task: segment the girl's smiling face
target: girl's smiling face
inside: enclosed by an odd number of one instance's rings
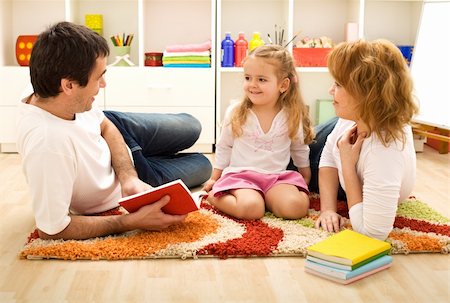
[[[244,71],[244,81],[243,88],[246,95],[250,100],[254,106],[275,106],[281,93],[285,91],[289,85],[289,80],[286,88],[286,81],[279,81],[276,71],[276,66],[268,62],[268,60],[256,57],[247,57],[243,65]]]

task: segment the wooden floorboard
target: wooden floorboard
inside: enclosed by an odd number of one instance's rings
[[[30,261],[18,259],[17,255],[34,224],[26,181],[21,171],[20,158],[17,154],[0,154],[0,302],[209,302],[398,302],[449,302],[450,286],[449,255],[435,254],[395,255],[392,267],[375,275],[346,286],[339,285],[304,273],[304,258],[294,257],[234,259],[221,260],[213,258],[204,258],[197,260],[176,260],[102,261]],[[446,216],[450,217],[449,189],[450,179],[450,154],[441,154],[425,145],[424,152],[417,154],[418,164],[417,182],[413,194]]]

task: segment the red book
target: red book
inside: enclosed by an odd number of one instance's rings
[[[160,200],[164,195],[170,195],[170,202],[162,208],[163,212],[168,214],[177,215],[186,214],[190,212],[198,210],[200,207],[200,203],[203,196],[208,195],[203,191],[192,193],[180,178],[179,179],[165,184],[158,187],[155,187],[143,192],[122,198],[119,200],[119,204],[123,207],[130,213],[136,212],[139,209],[144,206]]]

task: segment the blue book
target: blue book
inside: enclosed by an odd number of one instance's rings
[[[376,268],[370,271],[364,273],[352,278],[346,280],[337,278],[324,274],[321,273],[314,270],[308,269],[310,268],[305,268],[305,272],[318,276],[325,279],[330,280],[337,283],[346,285],[362,279],[369,276],[389,268],[392,264],[393,263],[389,263],[389,264]]]
[[[392,263],[392,256],[385,255],[372,261],[366,264],[353,270],[345,270],[332,267],[317,263],[310,260],[305,260],[305,268],[322,274],[343,280],[348,280],[381,267],[388,265]]]

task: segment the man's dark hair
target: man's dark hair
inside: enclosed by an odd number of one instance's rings
[[[90,76],[95,66],[96,59],[100,57],[105,57],[109,55],[109,48],[105,39],[97,33],[84,26],[68,22],[61,22],[52,26],[48,29],[40,34],[32,50],[29,67],[30,71],[31,82],[35,93],[40,97],[44,98],[57,96],[61,92],[60,87],[61,79],[67,79],[75,81],[81,86],[86,86]]]

